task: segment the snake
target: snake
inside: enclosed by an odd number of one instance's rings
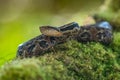
[[[39,29],[42,34],[35,37],[34,38],[27,41],[23,43],[18,46],[17,55],[15,56],[22,58],[37,56],[39,56],[43,54],[47,51],[48,51],[52,48],[53,48],[57,45],[64,43],[70,40],[75,40],[82,43],[91,42],[99,42],[106,45],[110,44],[112,41],[113,40],[112,27],[109,23],[110,22],[104,21],[100,22],[94,24],[79,26],[79,24],[75,22],[72,22],[59,27],[47,26],[43,26],[39,27]]]

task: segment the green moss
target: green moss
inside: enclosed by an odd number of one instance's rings
[[[103,44],[93,42],[85,44],[76,42],[77,41],[70,41],[64,44],[59,45],[50,51],[46,53],[42,56],[38,57],[23,59],[22,60],[18,59],[12,61],[5,64],[0,70],[0,80],[119,80],[120,78],[120,42],[120,33],[116,33],[118,32],[114,33],[114,38],[113,43],[108,46],[102,45]]]

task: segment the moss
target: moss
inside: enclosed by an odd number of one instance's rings
[[[114,39],[113,43],[107,46],[103,45],[102,44],[93,42],[84,44],[83,43],[79,43],[75,41],[70,41],[64,44],[59,45],[50,51],[46,53],[42,56],[38,57],[23,59],[22,60],[18,59],[12,61],[5,64],[0,70],[0,80],[119,80],[120,78],[120,49],[120,33],[116,33],[118,32],[114,33]]]

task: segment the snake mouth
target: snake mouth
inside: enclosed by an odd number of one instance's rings
[[[40,29],[40,30],[42,34],[46,35],[47,36],[59,37],[63,35],[61,31],[57,28],[49,26],[43,26],[38,28]]]

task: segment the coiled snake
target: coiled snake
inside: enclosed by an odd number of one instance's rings
[[[106,45],[106,44],[110,44],[112,41],[113,36],[112,31],[112,27],[108,22],[104,21],[103,22],[99,22],[95,24],[83,26],[80,26],[75,22],[70,23],[59,27],[45,26],[40,27],[40,32],[41,30],[42,35],[40,35],[26,42],[19,45],[17,52],[17,57],[27,57],[38,56],[42,54],[46,51],[58,44],[64,43],[65,42],[69,40],[75,40],[79,42],[90,42],[92,41],[99,42]]]

